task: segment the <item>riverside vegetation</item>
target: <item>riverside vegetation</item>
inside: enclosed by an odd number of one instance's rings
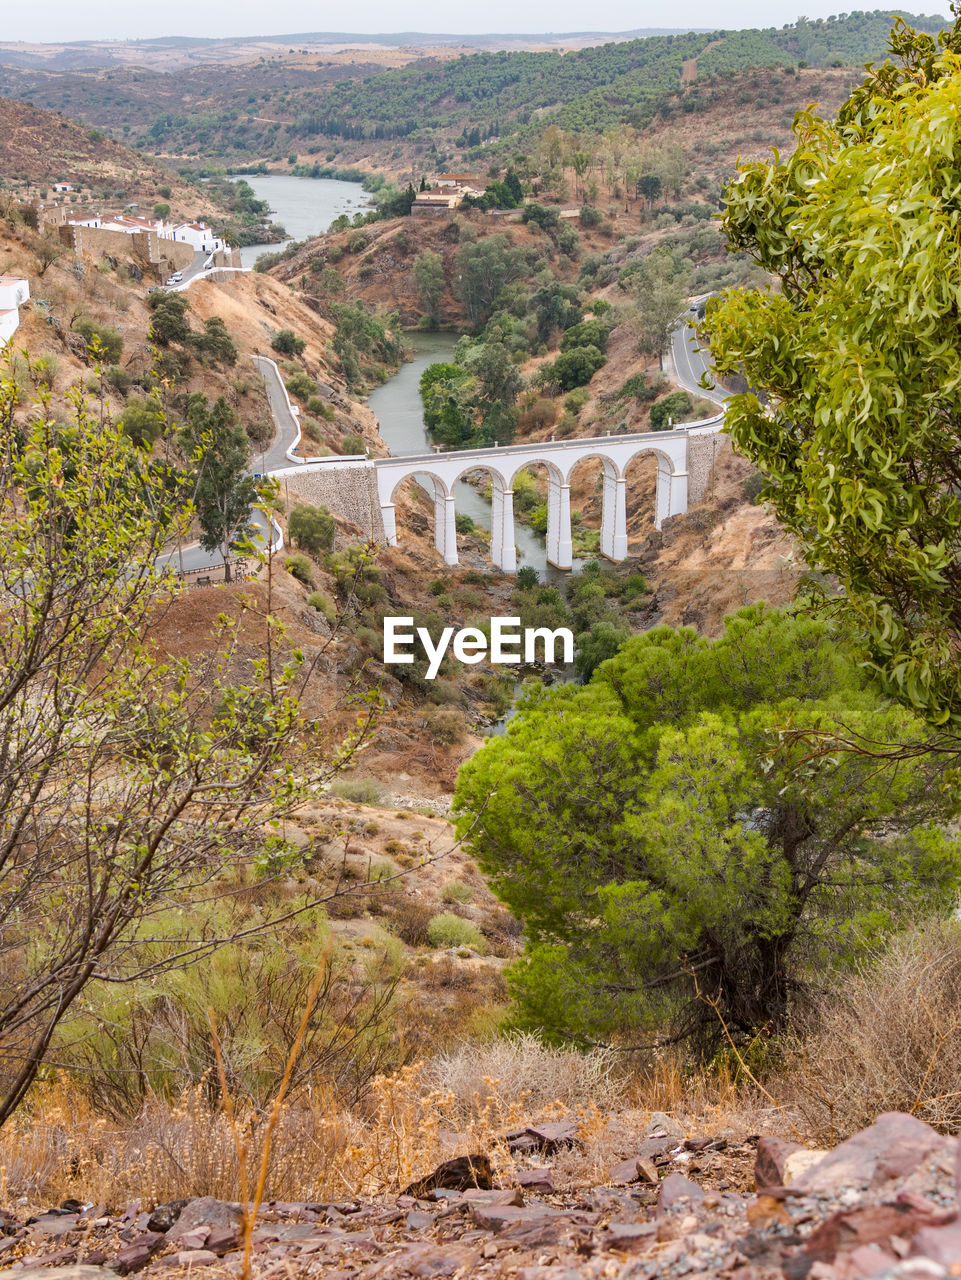
[[[747,390],[733,400],[732,432],[811,569],[793,602],[733,609],[719,635],[657,625],[644,574],[589,565],[562,592],[527,572],[494,586],[529,625],[573,624],[582,684],[528,690],[502,737],[466,744],[469,698],[444,671],[430,702],[421,668],[373,693],[367,631],[402,594],[399,551],[373,558],[330,512],[301,505],[287,520],[297,555],[261,568],[261,582],[183,596],[153,569],[190,523],[227,550],[239,520],[227,498],[245,482],[246,445],[227,397],[211,399],[243,343],[200,302],[142,307],[161,366],[142,404],[108,387],[125,341],[99,316],[63,345],[91,368],[91,393],[18,356],[0,384],[3,820],[0,830],[0,1186],[26,1205],[2,1217],[6,1258],[102,1266],[355,1268],[362,1251],[388,1274],[646,1275],[685,1270],[848,1277],[916,1255],[945,1275],[958,1258],[952,1134],[958,1126],[959,971],[957,527],[954,296],[934,283],[952,276],[958,228],[950,182],[961,81],[958,24],[939,41],[898,25],[893,63],[856,88],[833,125],[811,114],[799,122],[797,158],[742,169],[727,190],[723,221],[741,282],[705,314],[719,369],[773,396],[770,412]],[[678,261],[672,232],[585,267],[546,204],[533,202],[513,241],[475,235],[483,210],[452,223],[466,281],[457,294],[424,257],[412,286],[428,323],[456,313],[471,331],[424,382],[429,415],[451,444],[543,423],[563,396],[583,431],[605,410],[589,388],[629,337],[633,399],[649,424],[669,394],[637,366],[637,345],[657,356],[658,313],[699,267]],[[400,357],[399,323],[339,294],[311,244],[240,286],[251,309],[287,296],[292,322],[260,321],[324,439],[338,440],[354,394]],[[400,735],[399,707],[415,705],[427,728],[429,769],[449,769],[457,827],[393,802],[374,775],[337,776],[375,751],[374,727]],[[827,1147],[895,1110],[780,1195],[791,1152],[746,1140],[760,1130]],[[486,603],[472,570],[432,580],[424,626]],[[385,222],[343,232],[331,245],[357,261],[406,230]],[[214,622],[212,637],[178,655],[164,649],[190,609]],[[601,290],[638,293],[630,327]],[[490,706],[498,692],[479,682],[469,696]],[[223,304],[246,336],[245,306]],[[600,235],[582,212],[576,236]]]

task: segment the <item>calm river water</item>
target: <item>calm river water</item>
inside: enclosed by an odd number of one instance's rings
[[[369,207],[369,197],[359,183],[330,179],[314,179],[280,175],[244,175],[243,179],[252,187],[257,197],[269,201],[272,211],[272,219],[284,225],[291,238],[283,243],[247,246],[240,251],[243,266],[252,266],[261,253],[278,251],[293,240],[301,240],[324,233],[335,218],[344,212],[351,216]]]

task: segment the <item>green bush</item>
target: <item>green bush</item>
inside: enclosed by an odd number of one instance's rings
[[[118,365],[113,365],[106,371],[105,376],[108,383],[121,395],[126,395],[130,388],[133,382],[131,375],[122,367]]]
[[[288,528],[291,539],[298,548],[313,555],[317,555],[332,548],[334,543],[335,525],[333,516],[325,506],[314,506],[306,504],[297,504],[289,516]]]
[[[586,204],[581,207],[579,214],[579,222],[584,228],[589,228],[598,226],[602,219],[601,211],[590,204]]]
[[[297,336],[291,329],[282,329],[273,336],[271,343],[274,350],[286,355],[300,355],[305,349],[305,341]]]
[[[528,590],[537,587],[540,581],[538,570],[530,565],[525,565],[518,570],[515,581],[517,590]]]
[[[653,431],[670,429],[671,424],[687,420],[694,408],[693,398],[687,391],[680,390],[672,393],[654,404],[650,411],[650,426]]]
[[[300,371],[290,375],[285,379],[285,384],[289,392],[297,398],[306,401],[313,396],[316,390],[316,383],[304,371]]]
[[[307,598],[306,602],[308,606],[316,610],[323,615],[329,624],[333,625],[337,616],[336,608],[327,596],[322,591],[313,591]]]
[[[122,355],[124,343],[121,334],[108,326],[98,324],[88,317],[81,316],[74,323],[73,327],[83,337],[88,351],[105,365],[116,365]]]
[[[128,402],[119,420],[126,435],[139,447],[151,447],[163,432],[166,420],[162,411],[155,401],[133,397]]]
[[[334,410],[320,397],[315,395],[308,398],[306,406],[309,412],[319,416],[328,421],[332,421],[334,417]]]
[[[286,559],[286,570],[294,577],[308,587],[313,585],[313,566],[310,560],[305,555],[295,555]]]
[[[473,534],[476,530],[477,526],[471,516],[465,513],[455,513],[455,528],[457,533],[466,535]]]
[[[764,475],[759,471],[755,471],[745,479],[742,485],[742,490],[746,499],[753,504],[758,504],[768,483]]]
[[[347,455],[364,454],[366,451],[366,446],[362,435],[358,433],[347,433],[342,437],[341,444],[341,450],[342,454]]]
[[[433,917],[429,922],[427,928],[427,937],[431,945],[437,948],[449,948],[468,947],[483,955],[487,948],[483,936],[474,924],[450,912],[443,912]]]

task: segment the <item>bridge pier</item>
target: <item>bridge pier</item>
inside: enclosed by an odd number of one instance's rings
[[[435,548],[447,564],[452,566],[458,563],[456,539],[455,508],[454,498],[445,494],[439,485],[435,483]]]
[[[685,513],[688,508],[688,473],[684,471],[672,471],[670,464],[666,459],[658,457],[654,528],[660,531],[664,520],[672,516]]]
[[[551,470],[548,480],[548,522],[546,542],[546,557],[549,563],[562,570],[570,570],[572,566],[572,545],[570,511],[570,488],[568,482],[560,480]]]
[[[513,489],[505,485],[499,476],[492,477],[492,506],[490,555],[492,562],[504,572],[512,573],[516,572],[517,562],[514,532]]]
[[[397,546],[395,505],[392,503],[385,503],[381,502],[380,507],[386,542],[390,546]]]
[[[626,523],[626,481],[624,476],[613,474],[606,466],[603,475],[603,502],[600,547],[602,555],[614,561],[620,561],[627,557],[628,547]]]

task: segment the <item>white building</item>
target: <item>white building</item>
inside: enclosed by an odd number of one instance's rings
[[[159,233],[165,238],[188,243],[197,251],[209,253],[224,247],[223,243],[205,223],[190,222],[173,226],[170,230]]]
[[[29,285],[26,279],[5,275],[0,277],[0,348],[5,347],[11,340],[19,325],[19,307],[30,298]]]

